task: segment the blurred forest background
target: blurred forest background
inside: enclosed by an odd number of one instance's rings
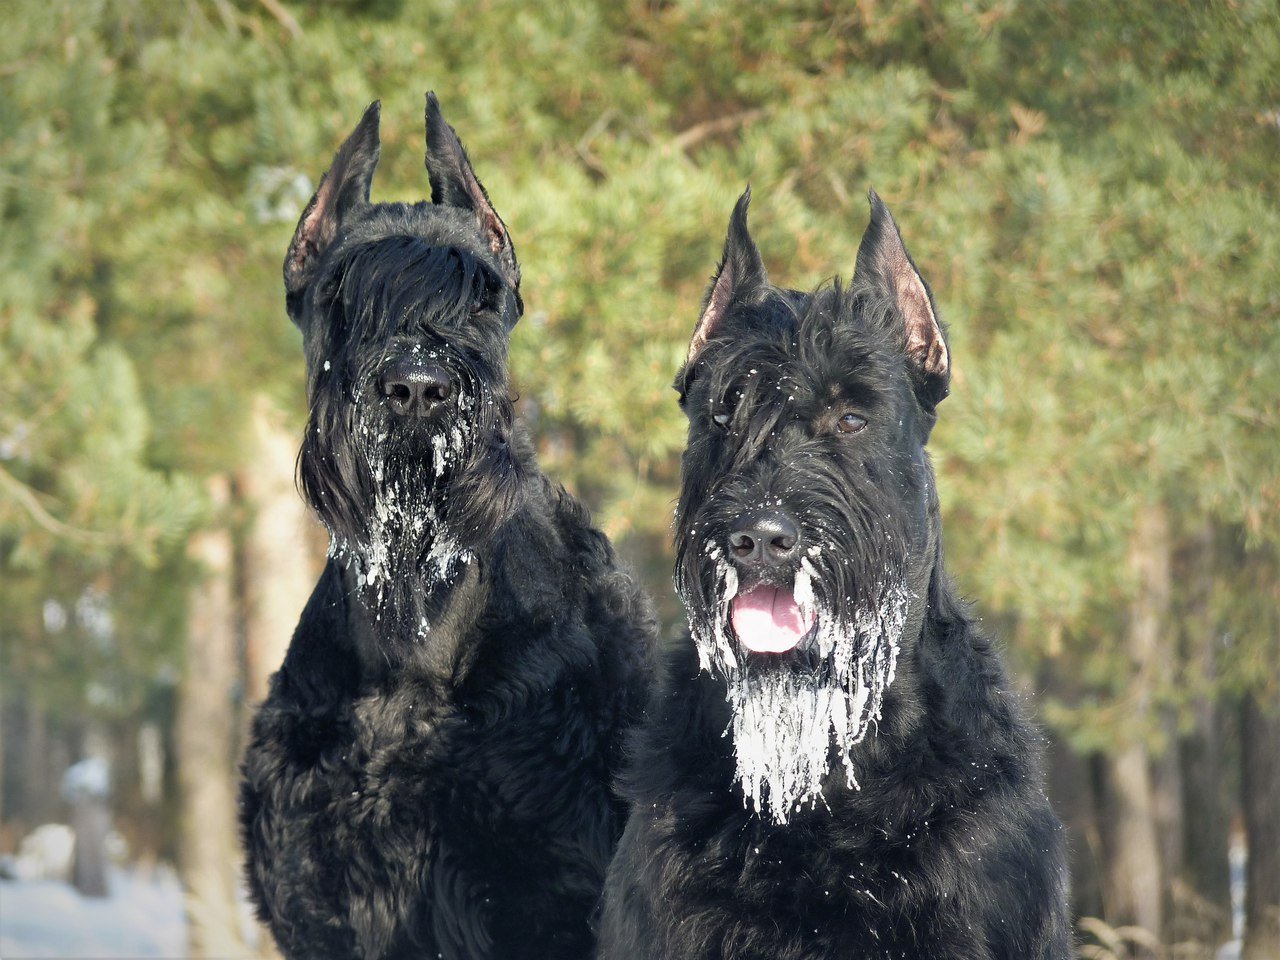
[[[383,98],[383,154],[373,198],[417,200],[428,193],[421,162],[423,92],[435,89],[516,241],[529,311],[512,338],[512,365],[545,469],[587,500],[621,552],[644,574],[672,632],[683,619],[670,587],[670,524],[684,427],[671,388],[735,198],[751,180],[754,231],[773,277],[801,288],[852,269],[871,184],[889,202],[950,326],[957,374],[933,439],[953,574],[1003,643],[1049,737],[1050,794],[1070,829],[1082,956],[1209,957],[1244,929],[1244,957],[1280,956],[1280,7],[1272,0],[1077,2],[1066,0],[564,0],[5,0],[0,52],[0,854],[16,852],[33,827],[73,816],[61,787],[65,769],[88,756],[110,761],[111,817],[129,864],[177,863],[184,884],[190,956],[249,956],[254,949],[236,921],[235,767],[248,714],[281,656],[327,545],[293,489],[294,458],[305,416],[300,338],[285,318],[279,266],[299,213],[340,142],[372,99]]]

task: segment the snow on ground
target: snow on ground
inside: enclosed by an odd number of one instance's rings
[[[0,880],[0,956],[6,960],[22,960],[26,958],[82,958],[88,960],[162,958],[179,960],[186,956],[186,930],[181,886],[172,871],[159,869],[146,875],[115,870],[111,875],[111,896],[101,899],[81,897],[71,885],[51,880]]]

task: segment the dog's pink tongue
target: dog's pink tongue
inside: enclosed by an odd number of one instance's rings
[[[782,653],[793,649],[812,627],[814,622],[814,614],[803,615],[792,594],[774,587],[761,585],[744,594],[737,595],[731,602],[730,617],[733,629],[739,640],[748,650],[764,653]]]

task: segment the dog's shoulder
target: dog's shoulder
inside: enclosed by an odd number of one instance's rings
[[[917,649],[920,667],[918,693],[927,714],[927,735],[932,742],[943,745],[963,763],[981,762],[998,765],[1008,779],[1021,785],[1038,783],[1039,733],[1028,717],[1028,710],[1008,677],[1000,644],[975,621],[964,606],[952,602],[938,605],[948,610],[946,616],[933,615],[927,620]]]
[[[701,669],[696,651],[687,633],[656,644],[643,722],[631,732],[628,747],[628,762],[619,782],[624,793],[636,809],[652,809],[689,802],[702,805],[712,800],[719,807],[733,776],[732,744],[722,736],[731,720],[723,684]]]
[[[301,615],[281,667],[272,678],[266,707],[297,710],[304,713],[327,712],[337,703],[354,695],[360,673],[357,653],[349,637],[347,598],[338,564],[331,560],[326,566]]]
[[[640,646],[646,660],[650,655],[657,633],[657,619],[651,601],[635,574],[618,557],[605,533],[594,524],[589,507],[559,483],[536,470],[527,477],[521,499],[522,508],[493,543],[493,563],[501,580],[521,586],[514,594],[526,603],[543,596],[562,620],[566,610],[581,614],[589,631],[616,642]]]

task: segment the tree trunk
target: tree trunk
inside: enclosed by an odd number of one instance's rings
[[[1246,873],[1245,908],[1245,933],[1242,960],[1277,960],[1280,956],[1280,710],[1274,702],[1263,703],[1252,693],[1245,696],[1241,709],[1242,771],[1242,799],[1248,855]]]
[[[1224,754],[1226,747],[1217,703],[1208,697],[1200,697],[1192,704],[1193,725],[1179,744],[1183,767],[1184,843],[1183,877],[1189,891],[1199,903],[1200,929],[1179,932],[1215,946],[1229,939],[1231,931],[1231,908],[1229,851],[1232,808]]]
[[[8,811],[5,794],[6,784],[5,767],[8,757],[8,752],[5,748],[6,744],[6,732],[5,711],[8,701],[4,694],[3,684],[0,682],[0,850],[4,849],[3,827],[6,823]]]
[[[52,817],[56,802],[56,794],[52,786],[54,778],[50,769],[53,746],[46,714],[41,704],[33,697],[26,697],[23,767],[21,786],[22,801],[19,810],[25,821],[25,828],[30,829]]]
[[[1136,925],[1160,937],[1164,932],[1165,881],[1156,821],[1157,811],[1148,740],[1156,723],[1154,701],[1170,652],[1161,645],[1171,593],[1169,528],[1165,512],[1161,504],[1148,504],[1138,509],[1130,560],[1135,576],[1135,596],[1131,607],[1126,644],[1133,675],[1128,722],[1115,749],[1104,760],[1102,823],[1107,856],[1102,883],[1107,901],[1106,920],[1113,925]]]
[[[1154,816],[1160,856],[1162,911],[1165,925],[1159,932],[1163,942],[1173,944],[1183,939],[1179,930],[1186,915],[1182,885],[1179,880],[1183,873],[1185,858],[1185,847],[1183,838],[1185,813],[1183,808],[1184,778],[1178,741],[1178,718],[1173,707],[1161,707],[1158,712],[1161,748],[1151,759]],[[1170,664],[1176,651],[1171,648],[1161,658]]]
[[[1076,916],[1102,917],[1103,913],[1102,891],[1099,882],[1100,848],[1095,767],[1098,757],[1079,753],[1063,738],[1051,733],[1047,737],[1045,753],[1046,787],[1054,810],[1064,824],[1070,841],[1068,845],[1071,907]],[[1050,698],[1065,702],[1079,702],[1084,694],[1077,675],[1071,671],[1062,669],[1062,663],[1046,658],[1037,673],[1034,683],[1046,700]]]
[[[106,797],[92,795],[76,796],[72,804],[72,826],[75,836],[72,876],[72,884],[83,897],[104,898],[109,896],[106,843],[111,826],[110,808]]]
[[[204,573],[190,596],[185,672],[180,686],[176,732],[179,784],[182,798],[181,859],[187,902],[190,955],[197,957],[247,957],[237,900],[240,854],[235,817],[236,803],[234,746],[238,722],[235,704],[240,675],[233,592],[233,545],[230,531],[220,523],[229,501],[229,484],[224,476],[211,478],[208,492],[219,515],[212,526],[193,535],[187,553]]]
[[[282,418],[266,395],[255,399],[252,427],[254,448],[249,463],[237,476],[236,493],[246,506],[249,520],[241,546],[239,569],[245,645],[246,700],[254,707],[266,697],[270,678],[283,661],[290,639],[323,564],[323,548],[315,550],[315,531],[318,526],[298,492],[294,478],[298,437],[283,425]],[[259,927],[257,955],[264,960],[278,956],[268,930]]]
[[[1217,655],[1218,630],[1211,611],[1211,598],[1216,559],[1213,526],[1207,523],[1184,552],[1181,581],[1186,585],[1187,611],[1183,621],[1182,659],[1185,667],[1183,687],[1191,692],[1191,726],[1180,739],[1179,748],[1182,769],[1183,851],[1181,874],[1186,894],[1175,917],[1177,941],[1194,940],[1216,948],[1231,937],[1231,907],[1229,851],[1232,808],[1224,760],[1226,740],[1218,704],[1219,690]]]
[[[237,492],[249,508],[250,517],[242,548],[242,585],[244,600],[246,656],[246,690],[248,702],[255,704],[265,698],[269,677],[281,664],[294,629],[318,576],[320,566],[311,547],[309,530],[316,525],[295,487],[294,468],[298,438],[284,427],[268,399],[261,395],[255,402],[253,420],[254,451],[249,461],[252,465],[237,476]]]
[[[1154,796],[1147,749],[1141,741],[1131,740],[1126,746],[1104,758],[1101,828],[1106,855],[1102,881],[1106,903],[1105,920],[1114,926],[1136,925],[1158,936],[1163,927],[1162,868],[1156,826]]]
[[[1046,756],[1048,791],[1055,811],[1065,824],[1070,840],[1069,847],[1071,911],[1080,916],[1101,916],[1103,912],[1102,892],[1099,882],[1099,837],[1091,758],[1079,755],[1067,744],[1052,738]]]

